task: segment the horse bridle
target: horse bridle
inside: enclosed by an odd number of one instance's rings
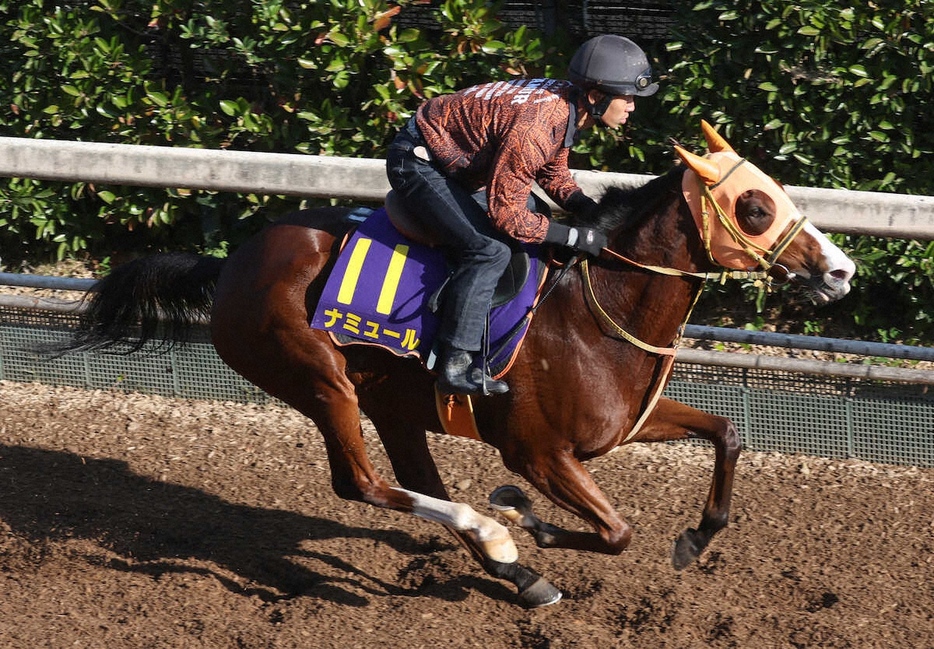
[[[708,258],[712,263],[721,267],[721,271],[705,272],[693,272],[667,267],[640,263],[608,248],[603,248],[601,253],[636,268],[663,275],[688,277],[702,280],[696,292],[690,307],[671,347],[659,347],[642,341],[623,329],[601,306],[593,289],[587,258],[581,258],[580,264],[585,294],[592,309],[613,334],[650,353],[666,355],[673,355],[683,335],[684,328],[700,295],[704,284],[710,280],[717,280],[722,284],[731,279],[744,280],[753,280],[755,285],[768,290],[786,283],[795,277],[794,273],[776,261],[806,225],[807,219],[803,215],[768,249],[750,240],[727,216],[723,208],[715,199],[711,190],[724,182],[745,160],[741,158],[718,182],[710,186],[703,184],[701,205],[702,227],[700,232]],[[711,223],[709,205],[713,205],[718,221],[736,243],[762,270],[738,270],[723,267],[713,256],[711,250]]]
[[[746,160],[741,158],[735,165],[728,170],[718,182],[709,186],[700,181],[702,194],[701,206],[702,228],[701,234],[709,261],[716,265],[721,265],[713,256],[711,248],[710,212],[708,206],[712,204],[720,224],[745,254],[763,269],[763,274],[759,279],[768,291],[774,286],[781,286],[794,278],[794,273],[776,261],[807,224],[807,218],[801,215],[780,239],[775,242],[770,249],[757,244],[749,239],[726,214],[723,208],[713,197],[712,190],[723,183]],[[781,278],[776,277],[775,272],[781,272]]]
[[[744,271],[725,268],[721,271],[700,273],[640,263],[605,247],[601,252],[634,267],[658,274],[694,278],[702,280],[698,285],[690,305],[671,345],[667,347],[656,346],[646,342],[629,333],[614,320],[599,303],[590,277],[589,262],[586,257],[579,258],[585,297],[592,311],[612,334],[646,352],[660,356],[662,364],[650,397],[632,428],[621,443],[626,444],[641,430],[662,394],[674,365],[676,352],[684,333],[685,327],[707,281],[714,278],[723,283],[729,279],[753,279],[761,286],[771,289],[775,280],[772,273],[773,269],[784,269],[784,277],[780,283],[788,282],[794,276],[787,268],[777,263],[778,258],[804,226],[805,220],[803,216],[768,251],[749,240],[727,217],[723,209],[713,197],[709,187],[704,186],[704,200],[714,205],[720,222],[744,251],[762,267],[762,271]],[[703,228],[702,237],[708,257],[712,263],[719,265],[712,257],[710,247],[710,223],[708,209],[703,209]]]

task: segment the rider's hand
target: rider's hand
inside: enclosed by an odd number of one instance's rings
[[[571,227],[552,221],[546,235],[545,242],[566,246],[575,252],[583,252],[593,256],[598,256],[603,248],[607,246],[607,237],[601,232],[593,228],[577,226]]]
[[[569,241],[569,247],[576,251],[584,252],[593,256],[599,256],[603,248],[607,246],[608,242],[606,235],[599,231],[592,228],[584,227],[572,227],[572,232],[576,231],[577,235],[575,242]]]

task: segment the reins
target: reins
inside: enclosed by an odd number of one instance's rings
[[[720,271],[706,272],[695,272],[638,262],[607,248],[602,249],[602,254],[622,262],[632,267],[661,275],[702,280],[698,284],[688,309],[670,346],[664,347],[653,345],[642,340],[627,331],[603,308],[595,293],[590,273],[590,264],[587,258],[582,258],[579,263],[586,302],[604,330],[646,352],[660,356],[662,364],[658,378],[649,400],[637,421],[621,443],[629,442],[641,429],[661,395],[674,364],[675,356],[683,336],[685,327],[707,281],[716,280],[722,284],[731,279],[752,279],[757,286],[770,290],[776,280],[772,273],[777,268],[784,270],[783,284],[794,276],[776,261],[805,226],[806,220],[802,215],[770,249],[759,246],[747,238],[726,215],[723,209],[713,197],[710,188],[704,185],[702,197],[702,230],[701,235],[708,258],[712,263],[721,267]],[[714,206],[718,220],[736,243],[763,270],[741,270],[725,268],[714,259],[711,251],[710,204]],[[724,180],[744,161],[740,161],[720,180]]]
[[[768,273],[764,271],[745,271],[725,268],[720,271],[702,272],[693,272],[667,267],[643,264],[627,257],[608,248],[604,248],[602,253],[631,266],[639,268],[658,274],[673,276],[693,277],[705,281],[716,280],[722,284],[729,280],[734,280],[750,279],[764,281],[768,279]]]
[[[677,335],[670,346],[664,347],[653,345],[642,340],[627,331],[614,320],[601,305],[594,290],[590,274],[590,265],[587,259],[583,258],[580,262],[582,280],[586,299],[590,308],[612,334],[647,352],[665,356],[674,356],[683,334],[684,328],[700,296],[704,285],[704,280],[699,284],[683,321],[679,326]],[[641,264],[606,248],[602,252],[608,253],[620,260],[635,267],[668,276],[682,276],[705,280],[705,273],[695,273],[668,268]]]
[[[645,351],[661,355],[672,356],[676,353],[676,347],[661,347],[649,344],[626,331],[606,312],[600,304],[595,294],[590,275],[588,259],[584,258],[580,261],[581,273],[586,297],[591,308],[613,334]],[[672,273],[665,272],[660,274],[672,275]],[[641,268],[647,267],[641,265],[637,265]],[[646,268],[654,271],[655,268]]]

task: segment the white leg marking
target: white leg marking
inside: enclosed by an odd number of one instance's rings
[[[468,505],[442,500],[397,487],[396,490],[406,494],[413,500],[413,513],[421,518],[442,524],[467,534],[477,542],[486,556],[498,562],[511,563],[518,559],[518,551],[507,529],[491,518],[479,514]]]

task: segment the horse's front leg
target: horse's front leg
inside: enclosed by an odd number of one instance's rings
[[[628,523],[621,518],[599,488],[586,468],[567,451],[553,451],[548,453],[542,452],[514,463],[504,454],[504,460],[509,468],[521,474],[543,494],[559,506],[591,524],[596,532],[571,531],[543,522],[534,515],[529,500],[517,486],[500,487],[490,495],[491,505],[512,522],[529,532],[535,539],[538,546],[544,548],[563,548],[611,554],[619,554],[627,548],[631,540],[632,530]]]
[[[712,481],[699,528],[684,530],[675,541],[672,558],[675,569],[681,570],[695,561],[716,533],[727,525],[732,495],[735,466],[742,447],[741,438],[732,420],[705,412],[669,399],[659,399],[657,406],[643,428],[632,441],[646,442],[669,441],[698,437],[711,441],[715,450],[715,463]]]

